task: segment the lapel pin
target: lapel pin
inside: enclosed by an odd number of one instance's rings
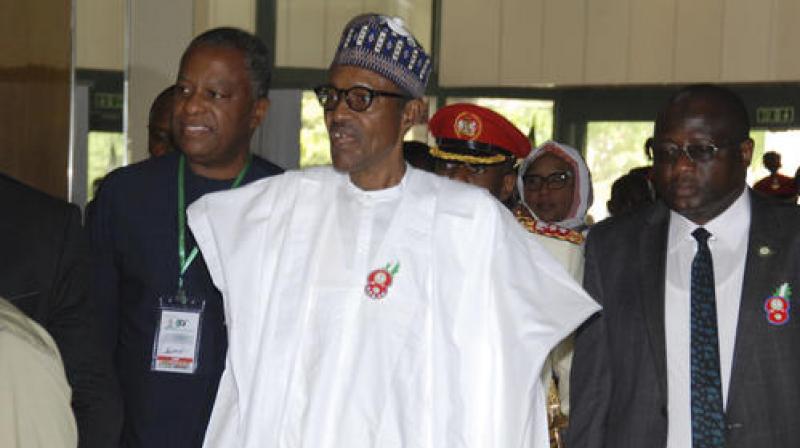
[[[791,288],[788,283],[783,283],[777,288],[771,296],[767,298],[764,304],[764,308],[768,322],[773,325],[783,325],[789,322],[791,305],[790,300],[791,292]]]
[[[765,257],[770,255],[773,253],[770,247],[766,246],[762,246],[758,248],[758,253],[761,257]]]
[[[396,262],[393,266],[389,263],[385,267],[371,271],[367,279],[367,284],[365,288],[365,292],[367,296],[374,300],[379,300],[384,298],[387,294],[388,290],[392,283],[394,275],[399,271],[400,263]]]

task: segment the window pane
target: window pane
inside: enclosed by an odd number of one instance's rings
[[[587,128],[586,160],[593,180],[594,200],[589,212],[596,223],[608,216],[607,202],[610,197],[611,184],[621,176],[628,173],[630,169],[651,164],[644,153],[644,142],[653,135],[654,122],[589,122]]]
[[[325,127],[323,110],[318,101],[313,91],[305,91],[302,96],[301,117],[300,144],[300,168],[318,165],[326,165],[331,163],[329,138]]]
[[[103,177],[111,171],[123,165],[125,160],[125,141],[123,133],[112,132],[90,131],[88,135],[88,155],[87,192],[90,199],[94,196],[95,186],[95,182]]]
[[[771,131],[761,130],[752,130],[751,137],[755,143],[754,151],[750,167],[747,174],[747,183],[752,186],[757,181],[769,175],[769,171],[764,168],[762,160],[764,152],[771,151],[778,152],[781,156],[781,160],[782,168],[778,171],[781,175],[794,176],[796,171],[800,165],[800,130]]]

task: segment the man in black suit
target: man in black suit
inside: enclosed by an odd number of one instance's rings
[[[727,89],[698,84],[679,91],[658,115],[655,128],[653,180],[662,200],[643,211],[602,222],[590,231],[587,243],[584,285],[593,298],[604,308],[578,332],[572,375],[572,412],[567,445],[571,448],[602,447],[795,447],[800,441],[800,324],[791,290],[800,284],[800,213],[796,207],[772,202],[746,189],[745,175],[753,150],[746,110],[740,99]]]
[[[0,206],[5,211],[0,222],[0,296],[5,298],[48,331],[58,346],[73,393],[72,404],[78,425],[80,446],[103,448],[116,445],[119,437],[121,409],[112,374],[110,358],[106,356],[98,344],[96,314],[88,299],[88,261],[78,208],[42,193],[0,174]]]
[[[121,389],[125,416],[122,429],[123,448],[197,448],[201,447],[225,361],[227,338],[221,294],[212,283],[206,264],[185,222],[185,207],[206,193],[233,188],[282,172],[281,168],[249,152],[251,137],[267,114],[271,69],[268,49],[255,35],[233,28],[215,28],[195,37],[183,54],[172,100],[172,140],[178,150],[116,170],[107,176],[98,192],[96,210],[89,219],[93,256],[93,291],[104,319],[105,340],[112,351]]]

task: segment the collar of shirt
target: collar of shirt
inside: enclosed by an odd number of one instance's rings
[[[734,251],[743,244],[747,245],[747,237],[749,230],[751,214],[749,188],[744,188],[741,194],[726,210],[703,226],[707,230],[711,233],[709,245],[728,251]],[[672,254],[685,244],[696,245],[696,241],[692,235],[693,231],[700,226],[671,209],[668,242],[668,254]]]
[[[378,190],[364,190],[352,183],[349,176],[345,176],[346,180],[346,191],[348,195],[364,203],[369,203],[389,201],[399,198],[401,196],[410,176],[413,176],[412,172],[414,169],[407,164],[405,172],[400,182],[396,185],[386,188]]]

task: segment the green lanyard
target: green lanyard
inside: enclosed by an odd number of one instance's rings
[[[177,207],[178,225],[178,247],[179,265],[180,269],[178,281],[178,294],[181,298],[185,296],[185,292],[183,290],[184,276],[189,267],[197,256],[199,251],[197,245],[192,249],[187,258],[185,249],[186,227],[185,181],[185,168],[186,162],[185,157],[182,153],[179,158],[178,173],[178,203]],[[230,188],[232,189],[238,187],[241,183],[251,164],[252,156],[249,155],[245,165],[235,179]]]

